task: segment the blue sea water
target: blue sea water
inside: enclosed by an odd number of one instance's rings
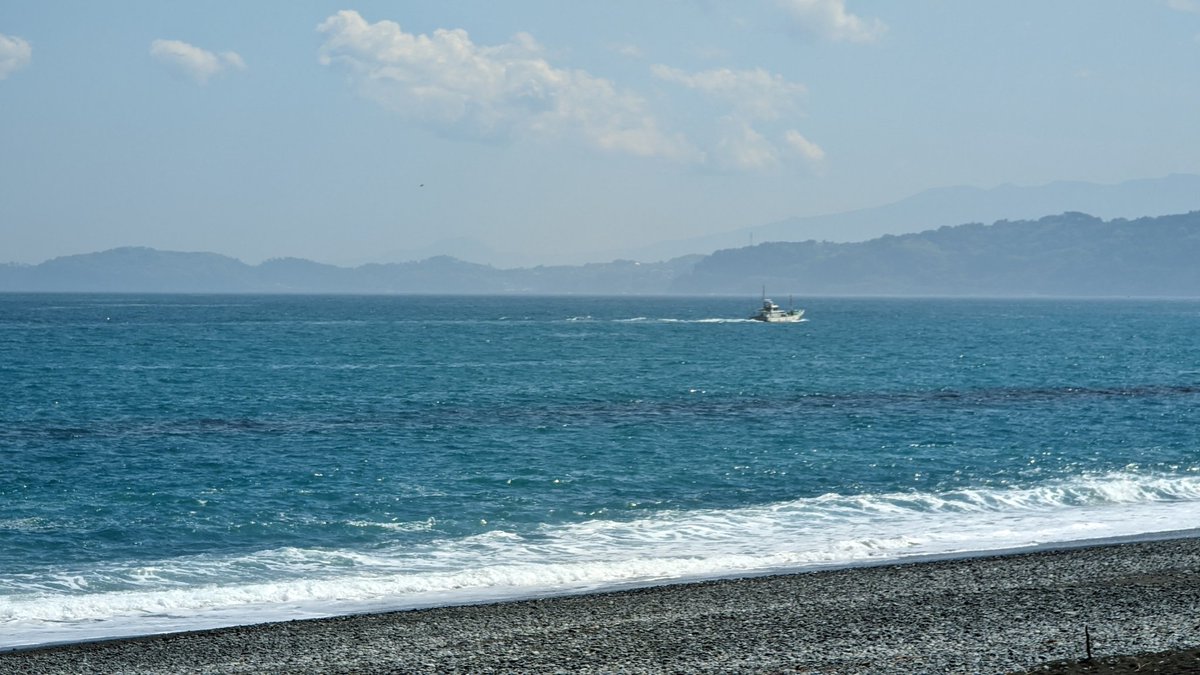
[[[805,323],[774,326],[745,320],[757,298],[0,295],[0,648],[283,619],[597,590],[635,585],[1048,545],[1200,527],[1200,301],[811,299]]]

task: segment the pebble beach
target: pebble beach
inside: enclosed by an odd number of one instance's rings
[[[904,673],[1133,672],[1105,667],[1117,656],[1169,652],[1167,670],[1144,669],[1140,672],[1178,672],[1178,658],[1196,660],[1189,648],[1200,645],[1200,538],[1180,538],[1047,551],[650,587],[609,593],[266,624],[0,653],[0,673],[202,673],[583,672],[587,673],[732,672]],[[1085,630],[1091,641],[1093,661],[1080,663],[1086,655]]]

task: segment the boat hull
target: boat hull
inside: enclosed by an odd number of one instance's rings
[[[752,320],[769,323],[791,323],[801,321],[803,316],[803,310],[792,312],[786,312],[779,314],[758,314],[750,317]]]

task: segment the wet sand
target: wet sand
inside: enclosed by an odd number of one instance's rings
[[[592,672],[596,673],[719,672],[915,673],[1098,672],[1190,672],[1179,668],[1200,668],[1194,647],[1200,646],[1200,538],[1185,538],[1052,551],[663,586],[611,593],[279,623],[0,653],[0,673],[189,673]],[[1092,662],[1078,663],[1085,655],[1085,626],[1092,639]],[[1122,665],[1112,656],[1144,654]]]

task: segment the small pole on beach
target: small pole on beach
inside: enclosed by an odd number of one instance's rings
[[[1092,659],[1092,643],[1088,626],[1085,623],[1085,639],[1086,661],[1090,662]]]

